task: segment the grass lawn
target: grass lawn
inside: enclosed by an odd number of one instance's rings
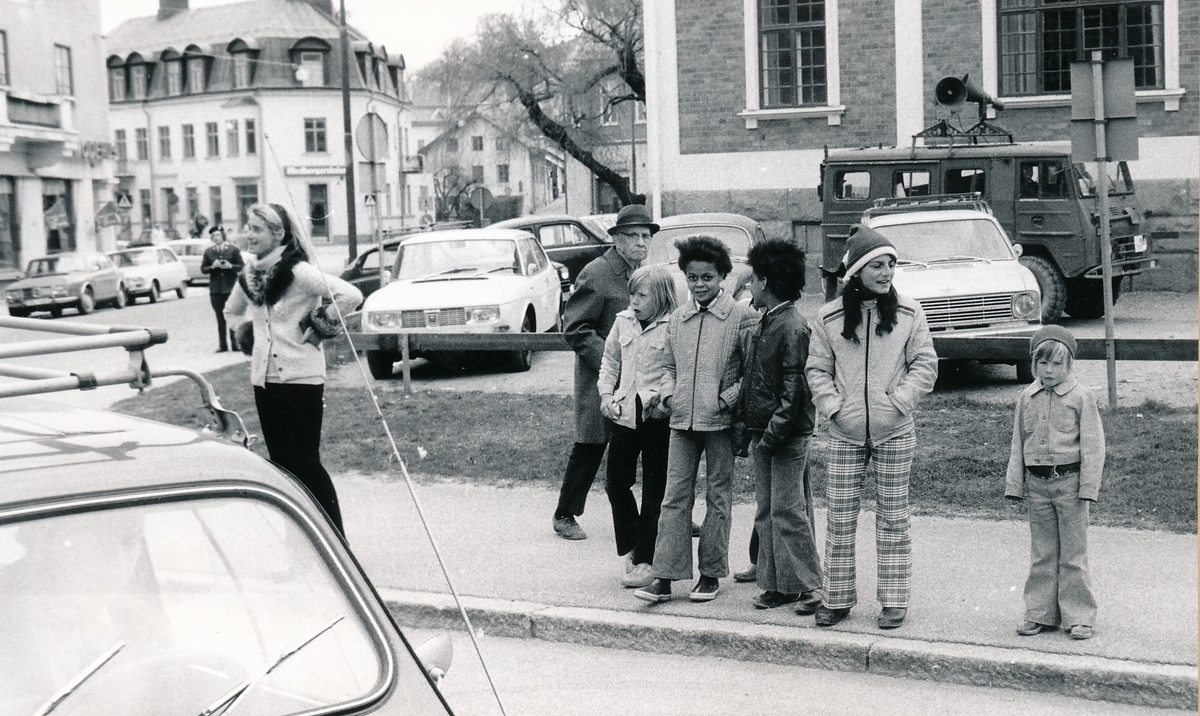
[[[568,396],[437,392],[420,392],[409,398],[393,393],[381,395],[381,406],[412,474],[451,477],[494,484],[536,483],[557,488],[573,439],[572,400]],[[1102,411],[1109,453],[1099,503],[1091,510],[1094,524],[1195,533],[1197,528],[1197,409],[1178,409],[1155,403]],[[911,495],[916,513],[998,519],[1024,519],[1024,507],[1002,498],[1012,425],[1012,408],[936,393],[924,399],[917,417],[918,449],[912,472]],[[389,448],[368,396],[360,389],[327,389],[322,453],[329,472],[387,473],[398,469],[389,462]],[[181,381],[116,404],[115,411],[195,428],[210,422],[190,381]],[[225,407],[239,412],[253,433],[259,431],[246,363],[208,373]],[[748,461],[737,460],[736,500],[754,500]],[[818,435],[812,454],[815,494],[824,495],[823,444]],[[864,504],[874,499],[869,488]],[[261,442],[254,447],[265,456]]]

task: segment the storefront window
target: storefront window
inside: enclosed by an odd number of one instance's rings
[[[48,253],[68,252],[76,250],[76,243],[71,182],[57,179],[42,179],[43,207],[43,217],[46,234],[46,244]]]
[[[14,180],[10,177],[0,177],[0,269],[20,269],[20,249],[16,211],[16,198]]]

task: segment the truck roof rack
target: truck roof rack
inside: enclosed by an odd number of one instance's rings
[[[168,336],[165,329],[128,326],[115,326],[0,316],[0,327],[12,328],[46,334],[61,334],[71,336],[66,338],[20,341],[0,346],[0,359],[68,353],[106,348],[123,347],[128,353],[128,363],[124,369],[104,372],[58,370],[0,362],[0,376],[23,379],[19,382],[0,382],[0,398],[34,395],[75,390],[91,390],[101,386],[125,384],[140,391],[150,386],[153,377],[180,376],[190,378],[200,389],[202,403],[215,420],[214,431],[248,447],[255,440],[238,414],[222,407],[213,387],[200,373],[187,369],[167,369],[151,371],[144,354],[146,348],[167,342]]]
[[[881,198],[876,200],[873,205],[864,212],[863,218],[885,215],[921,211],[956,210],[973,210],[993,214],[990,206],[979,191],[965,194],[948,194],[911,197]]]

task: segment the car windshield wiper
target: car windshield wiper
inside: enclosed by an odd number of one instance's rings
[[[50,713],[119,652],[125,645],[125,641],[119,641],[99,658],[76,675],[61,689],[34,712],[32,716],[45,716]]]
[[[925,268],[929,267],[927,263],[922,262],[909,259],[902,260],[897,260],[897,265],[916,265]]]
[[[243,696],[256,684],[268,675],[285,661],[299,652],[338,623],[344,619],[344,614],[335,618],[291,649],[280,654],[263,669],[252,675],[225,694],[203,711],[199,716],[213,716],[230,713]]]
[[[512,265],[504,265],[498,266],[488,269],[485,273],[491,273],[499,271],[506,271],[516,273],[516,271]]]
[[[931,262],[932,263],[939,263],[961,261],[982,261],[987,263],[991,263],[992,259],[968,255],[956,255],[954,256],[948,257]]]
[[[475,272],[479,270],[474,267],[461,267],[459,268],[450,269],[442,272],[436,275],[447,275],[468,272]]]

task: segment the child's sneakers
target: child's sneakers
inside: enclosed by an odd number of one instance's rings
[[[1070,629],[1070,637],[1075,640],[1086,640],[1092,638],[1094,634],[1092,627],[1088,625],[1079,624],[1075,625],[1072,625]]]

